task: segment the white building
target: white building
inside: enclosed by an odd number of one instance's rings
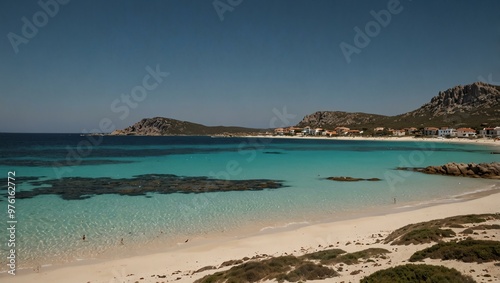
[[[314,134],[317,135],[322,135],[322,132],[325,130],[321,128],[317,128],[314,130]]]
[[[308,126],[306,126],[302,131],[303,135],[309,135],[314,134],[314,131]]]
[[[284,128],[278,128],[274,129],[274,134],[277,135],[281,135],[281,137],[284,133]]]
[[[404,129],[402,130],[393,130],[392,133],[393,136],[405,136],[406,133]]]
[[[423,135],[426,136],[434,136],[438,134],[439,129],[435,127],[425,127],[423,131]]]
[[[493,128],[483,128],[483,130],[480,130],[480,135],[483,137],[500,137],[500,127],[497,127]]]
[[[336,131],[338,135],[346,135],[350,129],[351,128],[345,127],[336,127],[334,130]]]
[[[460,137],[476,137],[476,131],[474,129],[468,128],[461,128],[457,129],[457,136]]]
[[[411,128],[406,128],[404,129],[407,135],[412,135],[417,133],[418,131],[418,129],[414,127],[409,127]]]
[[[293,127],[289,127],[289,134],[292,135],[297,135],[295,134],[300,133],[302,129],[301,128]]]
[[[438,130],[438,136],[441,137],[456,137],[457,135],[457,130],[452,128],[442,128]]]
[[[329,136],[329,137],[337,135],[337,132],[335,131],[325,130],[322,134],[322,135]]]

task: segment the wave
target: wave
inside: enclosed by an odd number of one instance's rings
[[[299,222],[290,222],[283,225],[267,226],[260,229],[260,232],[263,232],[269,230],[276,230],[283,229],[287,228],[291,226],[305,226],[310,224],[310,222],[308,221],[303,221]]]
[[[500,190],[500,186],[496,184],[492,184],[479,189],[450,196],[445,198],[441,198],[433,199],[426,201],[396,207],[395,209],[409,209],[413,208],[424,207],[434,205],[448,203],[458,202],[470,199],[483,193],[492,191],[496,190]]]

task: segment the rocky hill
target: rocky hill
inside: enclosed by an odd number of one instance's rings
[[[352,126],[372,124],[384,119],[388,117],[386,116],[374,114],[361,113],[359,112],[354,113],[338,111],[319,111],[312,114],[305,116],[302,120],[297,126],[302,127],[308,126],[316,128],[317,127],[324,127],[345,126]]]
[[[478,126],[483,123],[496,126],[500,123],[500,86],[496,86],[480,82],[477,82],[472,84],[463,86],[457,86],[438,93],[438,95],[432,98],[430,102],[413,111],[397,116],[395,120],[403,120],[409,118],[416,121],[426,120],[432,123],[460,126]]]
[[[397,128],[408,127],[412,126],[417,127],[434,126],[438,127],[447,126],[458,128],[459,127],[471,127],[478,128],[482,126],[500,126],[500,86],[492,85],[480,82],[477,82],[469,85],[458,86],[439,92],[437,96],[433,97],[430,102],[413,111],[395,116],[389,116],[361,113],[350,113],[334,111],[326,111],[318,112],[305,116],[298,126],[324,127],[345,126],[358,129],[375,127],[380,126]]]
[[[212,126],[207,126],[199,124],[167,118],[161,117],[156,117],[154,118],[146,118],[122,130],[117,130],[112,133],[112,135],[139,135],[152,136],[175,135],[233,135],[257,132],[262,130],[257,129],[238,127]]]
[[[430,102],[413,111],[395,116],[390,116],[362,113],[353,113],[338,111],[319,111],[304,117],[296,126],[301,127],[310,126],[331,129],[338,126],[345,126],[355,129],[372,129],[379,126],[399,129],[406,127],[424,127],[429,126],[442,127],[447,126],[456,128],[461,127],[479,128],[485,126],[500,126],[500,86],[477,82],[469,85],[458,86],[439,92],[437,96],[433,97]],[[122,130],[113,131],[112,135],[147,135],[151,136],[168,135],[240,135],[262,133],[266,130],[237,127],[226,127],[222,126],[212,127],[194,123],[161,117],[144,119]]]
[[[439,92],[437,96],[433,97],[430,102],[424,105],[418,109],[403,115],[408,116],[412,116],[412,117],[428,115],[429,114],[433,117],[443,116],[460,112],[467,112],[473,115],[477,113],[481,113],[481,110],[492,109],[500,104],[500,86],[495,86],[480,82],[477,82],[472,84],[463,86],[456,86],[445,91]]]

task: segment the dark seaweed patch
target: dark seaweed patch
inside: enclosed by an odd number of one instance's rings
[[[45,176],[20,176],[15,178],[14,183],[16,184],[17,190],[19,189],[19,185],[24,184],[22,183],[37,181],[41,179],[41,178],[45,178]],[[8,185],[6,181],[5,184],[0,185],[0,189],[3,190],[7,190]],[[4,197],[7,198],[8,194],[2,194],[4,195],[0,195],[0,197]]]
[[[254,191],[268,189],[275,189],[284,187],[282,181],[263,179],[235,180],[228,180],[214,179],[206,177],[188,177],[169,174],[148,174],[144,175],[140,175],[129,178],[114,179],[106,177],[101,178],[69,177],[40,181],[32,181],[31,184],[35,186],[45,186],[43,187],[38,187],[30,191],[21,191],[17,193],[16,198],[31,198],[40,195],[59,195],[62,199],[69,200],[80,200],[89,198],[96,195],[109,194],[114,194],[132,196],[145,196],[149,193],[169,194],[174,193],[199,193],[212,192],[235,191]]]
[[[20,160],[14,159],[7,159],[3,160],[0,160],[0,165],[9,166],[13,166],[36,167],[57,167],[68,166],[67,161],[65,160],[36,160],[18,159]],[[120,164],[133,163],[133,161],[115,160],[82,160],[78,162],[78,166],[93,165],[99,165]]]
[[[277,154],[282,154],[282,152],[272,151],[265,151],[264,154],[274,154],[279,155]]]

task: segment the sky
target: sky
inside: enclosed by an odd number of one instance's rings
[[[395,115],[416,109],[443,90],[456,86],[481,81],[500,84],[500,1],[424,0],[325,1],[289,0],[202,0],[180,1],[19,0],[0,2],[0,132],[29,132],[76,133],[124,128],[144,118],[161,116],[213,126],[218,125],[265,128],[296,124],[306,115],[318,111],[343,111]]]

